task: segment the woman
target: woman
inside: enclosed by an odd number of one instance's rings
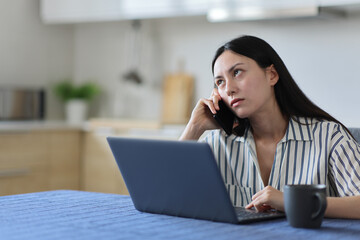
[[[180,139],[185,140],[197,140],[206,130],[210,130],[204,139],[212,147],[230,196],[235,206],[255,207],[259,211],[263,211],[271,207],[284,212],[283,189],[286,184],[326,184],[328,206],[324,216],[343,218],[360,218],[360,148],[345,126],[311,102],[299,88],[291,76],[282,60],[271,46],[261,39],[251,36],[242,36],[227,43],[218,49],[212,63],[212,69],[216,86],[210,98],[206,99],[200,99],[193,111],[190,119]],[[223,101],[235,115],[237,119],[234,125],[233,134],[227,136],[212,117],[219,109],[218,100]]]

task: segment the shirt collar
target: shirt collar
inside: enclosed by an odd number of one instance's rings
[[[287,130],[281,142],[285,142],[290,140],[303,141],[311,141],[313,138],[312,132],[311,128],[312,120],[311,118],[297,117],[294,117],[290,118]]]

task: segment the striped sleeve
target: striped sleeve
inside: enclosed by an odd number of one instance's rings
[[[252,195],[254,194],[253,189],[246,187],[239,187],[239,185],[237,177],[240,178],[240,176],[235,177],[237,176],[233,173],[238,169],[239,158],[241,158],[239,155],[239,150],[240,148],[237,141],[235,140],[236,136],[228,136],[223,132],[219,130],[214,130],[209,132],[203,140],[209,144],[214,154],[214,156],[220,172],[223,178],[225,186],[228,192],[230,198],[234,206],[244,206],[248,204],[251,200]]]
[[[219,169],[223,178],[225,184],[231,184],[233,185],[235,180],[232,171],[231,166],[228,165],[232,161],[228,161],[232,153],[232,149],[230,149],[230,146],[232,146],[231,141],[229,141],[227,136],[221,138],[221,131],[219,130],[213,130],[215,131],[210,131],[209,133],[204,140],[209,144],[212,150]]]
[[[333,187],[335,187],[340,196],[349,196],[360,195],[360,147],[358,143],[348,134],[344,128],[339,125],[336,125],[332,134],[331,143],[330,155],[329,162],[329,178],[332,183]]]

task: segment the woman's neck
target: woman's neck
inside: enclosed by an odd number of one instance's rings
[[[255,117],[249,118],[250,123],[253,135],[255,139],[263,141],[274,141],[278,142],[282,139],[286,132],[288,125],[289,121],[288,117],[283,115],[280,110],[278,106],[271,111],[267,113],[259,114]]]

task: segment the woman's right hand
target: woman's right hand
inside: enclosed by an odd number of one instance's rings
[[[218,103],[221,98],[217,90],[218,89],[214,89],[211,94],[210,98],[203,98],[198,101],[195,107],[192,112],[191,117],[185,129],[185,130],[179,140],[196,140],[202,135],[204,131],[219,128],[219,126],[213,117],[213,114],[216,114],[217,110],[219,110],[219,106]]]

